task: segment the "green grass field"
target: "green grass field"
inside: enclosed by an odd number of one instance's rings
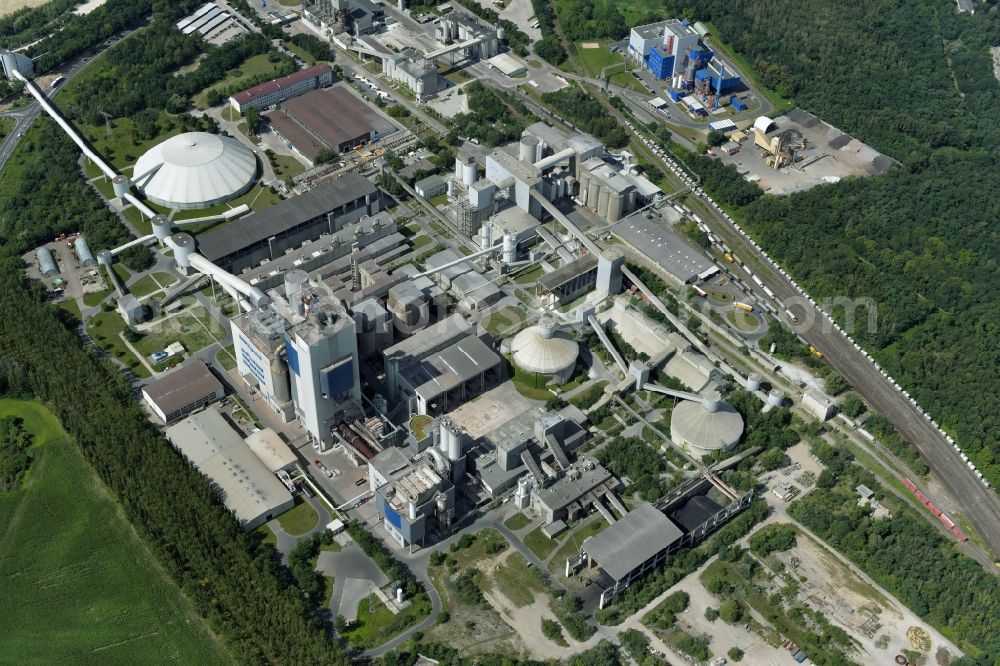
[[[220,327],[203,308],[195,308],[187,312],[175,315],[155,325],[140,339],[133,345],[143,355],[148,356],[157,351],[162,350],[175,341],[180,342],[188,353],[200,350],[215,342],[217,338],[213,331],[221,337],[224,335]]]
[[[560,575],[564,572],[566,558],[579,552],[581,545],[586,538],[597,535],[610,525],[599,515],[571,534],[560,546],[550,563],[550,570],[553,574]]]
[[[539,527],[527,534],[523,540],[524,544],[538,557],[543,560],[557,547],[558,541],[551,539],[544,535]]]
[[[157,273],[145,276],[133,284],[128,287],[129,292],[138,298],[146,296],[159,291],[164,288],[174,284],[177,278],[171,274],[163,272],[157,272]]]
[[[90,319],[87,325],[87,330],[97,344],[107,351],[110,356],[123,363],[138,376],[144,378],[150,376],[149,370],[129,351],[120,335],[125,330],[125,323],[121,316],[115,311],[106,312],[102,311]]]
[[[16,415],[24,419],[28,428],[35,434],[34,459],[22,490],[0,495],[0,571],[7,611],[0,615],[0,633],[3,637],[4,662],[20,664],[130,664],[134,663],[225,664],[233,662],[132,531],[115,502],[49,412],[36,403],[0,399],[0,416]]]
[[[374,647],[382,644],[412,625],[416,624],[430,613],[430,602],[425,592],[412,599],[409,607],[395,615],[374,594],[360,602],[357,611],[358,626],[346,633],[347,642],[353,647],[366,649]]]
[[[526,606],[534,602],[535,594],[543,594],[545,590],[536,574],[529,566],[525,558],[519,553],[513,553],[502,566],[497,567],[491,575],[490,580],[515,606],[520,607]]]
[[[504,521],[504,525],[510,530],[515,531],[522,529],[531,523],[531,519],[521,513],[517,513]]]
[[[0,142],[13,130],[15,124],[14,118],[4,117],[0,119]]]
[[[310,504],[303,502],[298,504],[292,509],[279,516],[277,520],[284,531],[293,536],[297,536],[305,534],[314,528],[317,524],[319,520],[319,515]]]

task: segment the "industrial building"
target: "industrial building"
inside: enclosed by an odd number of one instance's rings
[[[672,207],[663,207],[657,210],[646,210],[627,217],[612,227],[612,233],[634,251],[645,257],[654,265],[667,272],[680,284],[689,284],[695,282],[700,274],[713,267],[714,263],[704,254],[695,249],[671,228],[682,218]]]
[[[317,89],[332,85],[334,79],[332,70],[329,66],[320,64],[307,68],[236,93],[229,98],[229,102],[233,109],[242,114],[247,108],[254,108],[260,111],[284,102],[298,96]]]
[[[437,67],[434,61],[425,57],[413,48],[407,48],[397,53],[391,52],[382,57],[383,74],[392,81],[406,86],[418,100],[422,100],[435,94],[444,88],[445,83],[438,74]]]
[[[214,263],[232,272],[238,272],[267,260],[274,260],[290,249],[298,247],[304,242],[316,240],[323,234],[333,234],[349,224],[360,221],[362,217],[376,215],[381,209],[381,194],[377,187],[367,179],[357,173],[349,173],[298,196],[280,202],[264,210],[198,236],[198,249],[201,254]]]
[[[738,443],[743,433],[744,423],[741,414],[729,404],[722,401],[721,397],[717,392],[711,391],[699,400],[688,400],[678,403],[673,410],[670,423],[671,438],[674,443],[697,457],[710,452],[730,449]]]
[[[385,125],[374,110],[351,92],[346,86],[338,85],[308,92],[283,103],[282,108],[264,114],[273,129],[303,155],[313,161],[323,148],[344,153],[369,143],[376,138],[376,127]]]
[[[370,485],[384,528],[400,546],[423,545],[432,529],[443,535],[451,523],[455,512],[456,490],[453,482],[461,478],[465,470],[465,459],[462,442],[463,435],[445,418],[430,426],[430,435],[426,439],[426,445],[410,459],[401,448],[389,447],[368,461]]]
[[[443,178],[435,173],[418,181],[414,184],[414,188],[418,195],[428,199],[445,193],[447,189],[447,185]]]
[[[193,209],[210,207],[230,200],[243,194],[255,184],[258,174],[257,158],[252,150],[233,138],[202,132],[188,132],[171,137],[153,147],[141,156],[135,164],[131,181],[143,194],[146,199],[163,206],[179,209]]]
[[[503,378],[503,360],[481,340],[473,335],[472,328],[462,316],[456,313],[437,323],[418,331],[411,336],[384,351],[386,385],[392,399],[407,402],[410,413],[436,415],[445,413],[497,385]]]
[[[743,85],[734,68],[725,64],[714,52],[700,44],[701,34],[686,20],[672,19],[631,28],[627,53],[630,60],[648,70],[658,79],[668,81],[671,98],[675,101],[690,93],[696,93],[698,97],[691,95],[687,105],[693,112],[705,111],[702,101],[707,102],[707,109],[718,108],[721,96],[739,88]]]
[[[142,391],[144,400],[153,412],[165,423],[170,424],[210,404],[222,399],[225,394],[224,387],[202,360],[194,360],[168,373],[161,378],[143,386]]]
[[[426,55],[431,61],[440,55],[456,54],[461,58],[469,58],[487,61],[499,53],[499,41],[497,29],[483,24],[472,14],[453,11],[440,17],[436,25],[435,34],[437,41],[446,47]]]
[[[683,531],[658,509],[648,504],[640,504],[621,519],[598,534],[584,540],[580,550],[586,567],[598,566],[613,582],[611,595],[606,589],[601,597],[601,608],[611,596],[662,563],[683,537]]]
[[[294,416],[315,442],[327,444],[333,441],[333,429],[356,418],[362,413],[356,328],[354,320],[340,301],[332,298],[325,290],[310,283],[307,274],[301,271],[286,272],[284,287],[269,291],[270,303],[233,318],[231,324],[239,373],[250,391],[260,396],[273,411],[287,421]]]
[[[545,312],[536,325],[525,328],[516,334],[510,344],[512,361],[519,368],[527,372],[550,377],[558,384],[566,383],[573,374],[579,354],[579,345],[567,332],[560,330],[553,315]]]
[[[820,391],[814,388],[808,388],[803,396],[802,405],[804,409],[821,421],[825,421],[833,416],[836,410],[835,405],[833,400]]]
[[[366,0],[305,0],[302,9],[302,19],[318,32],[328,39],[343,33],[357,36],[371,32],[384,22],[384,10],[376,3]]]
[[[245,438],[245,443],[272,473],[277,473],[283,471],[290,472],[296,467],[298,460],[295,453],[276,431],[270,428],[264,428],[257,431]]]
[[[197,34],[207,41],[217,45],[222,44],[246,32],[239,20],[227,11],[213,2],[208,2],[200,7],[188,16],[176,22],[176,28],[186,35]]]
[[[239,434],[231,427],[217,410],[211,408],[187,417],[178,423],[167,428],[166,435],[178,451],[194,465],[213,485],[222,502],[246,531],[250,531],[294,507],[294,501],[288,490],[282,483],[254,453]]]

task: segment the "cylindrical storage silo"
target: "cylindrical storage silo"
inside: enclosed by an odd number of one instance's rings
[[[607,216],[607,220],[610,222],[616,222],[621,219],[624,205],[624,195],[621,193],[611,193],[609,197]]]
[[[503,242],[502,261],[506,264],[513,264],[516,260],[516,243],[515,236],[509,232],[505,232]]]
[[[151,220],[152,231],[155,237],[162,243],[171,233],[171,229],[172,225],[169,219],[164,214],[156,214]]]
[[[754,392],[760,390],[762,381],[761,375],[757,373],[753,373],[748,376],[747,381],[747,387],[749,390]]]
[[[524,162],[535,163],[535,159],[536,151],[539,141],[535,136],[528,135],[521,138],[519,146],[519,160]]]
[[[464,162],[462,153],[456,156],[454,172],[455,179],[461,180],[463,175],[463,170]]]
[[[497,27],[496,30],[496,35],[498,40],[502,40],[504,37],[504,31],[502,27]]]
[[[585,205],[588,203],[588,199],[589,191],[588,193],[589,186],[592,181],[592,177],[589,171],[581,171],[580,178],[579,198]]]
[[[285,296],[289,303],[294,303],[298,300],[298,296],[307,285],[309,278],[308,273],[299,269],[294,269],[287,272],[284,277],[284,282]]]
[[[104,266],[109,267],[113,264],[114,256],[110,250],[100,250],[97,256],[97,260],[99,264]]]
[[[472,155],[466,155],[462,167],[462,181],[465,185],[470,186],[476,181],[477,169],[475,159]]]
[[[591,177],[588,184],[586,205],[596,211],[598,207],[601,189],[601,185],[598,179],[591,174]]]
[[[610,189],[606,186],[601,186],[599,189],[599,195],[596,212],[601,216],[605,216],[607,214],[610,195]]]
[[[190,256],[195,250],[195,246],[194,239],[187,233],[181,232],[171,235],[168,240],[168,243],[174,252],[175,260],[178,266],[186,269],[190,267]]]
[[[480,245],[481,249],[486,250],[492,246],[492,227],[489,221],[484,221],[480,230]]]
[[[783,404],[784,397],[783,393],[776,389],[770,390],[767,400],[768,404],[774,407],[779,407]]]
[[[705,411],[709,413],[714,413],[718,411],[722,398],[718,391],[712,391],[702,397],[702,406]]]
[[[50,250],[46,247],[42,247],[37,250],[36,255],[40,271],[43,277],[50,277],[60,273],[55,260]]]
[[[408,516],[410,521],[415,521],[417,517],[417,508],[416,504],[417,498],[415,495],[409,495],[408,500]]]
[[[448,417],[442,417],[439,421],[439,429],[438,448],[440,452],[446,454],[447,456],[449,436],[449,429],[452,422]]]
[[[566,194],[571,197],[575,195],[576,191],[575,187],[577,183],[577,179],[570,175],[566,177],[565,181],[566,185]]]
[[[131,187],[131,183],[130,179],[123,175],[117,175],[112,180],[113,190],[116,197],[121,198],[128,193]]]
[[[96,261],[84,237],[80,235],[74,242],[74,248],[81,266],[89,267],[95,265]]]
[[[449,199],[453,199],[455,194],[454,190],[455,188],[455,181],[453,178],[449,178],[446,182],[447,182],[447,195]]]
[[[456,462],[461,458],[462,452],[462,434],[458,426],[453,426],[449,430],[448,453],[447,453],[449,461]]]

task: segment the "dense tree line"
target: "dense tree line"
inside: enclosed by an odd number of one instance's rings
[[[796,539],[797,531],[795,527],[788,524],[776,523],[767,525],[751,536],[749,542],[750,550],[755,554],[761,557],[766,557],[775,552],[780,552],[788,550],[796,545]]]
[[[629,35],[629,28],[620,10],[614,3],[607,0],[556,0],[554,3],[560,27],[568,42],[576,42],[588,39],[605,38],[617,40]]]
[[[298,590],[287,586],[276,562],[259,545],[259,538],[245,534],[219,501],[206,479],[160,435],[134,400],[131,387],[109,361],[100,360],[83,348],[80,338],[61,322],[54,309],[42,302],[37,292],[28,288],[16,253],[26,247],[9,243],[0,250],[0,393],[38,398],[52,410],[109,490],[117,497],[127,518],[199,613],[208,619],[214,630],[243,663],[286,663],[347,664],[347,660],[312,616],[304,598]]]
[[[533,48],[535,53],[552,64],[557,66],[561,64],[567,59],[568,55],[556,30],[556,15],[551,0],[531,0],[532,7],[539,24],[539,29],[542,35],[542,39],[536,42]]]
[[[304,50],[318,61],[327,61],[332,62],[334,59],[334,53],[330,45],[330,43],[311,34],[303,33],[297,33],[288,37],[288,41]]]
[[[617,438],[598,451],[596,456],[599,462],[620,477],[627,477],[630,483],[628,487],[629,492],[638,492],[644,501],[653,502],[666,494],[671,485],[659,477],[666,472],[666,464],[659,452],[644,440],[637,438]]]
[[[120,221],[111,213],[96,193],[89,188],[77,166],[80,151],[48,117],[40,117],[25,135],[7,164],[0,182],[0,245],[17,253],[36,246],[62,233],[82,231],[93,251],[115,247],[132,238]],[[151,251],[143,245],[124,252],[121,258],[126,265],[138,269],[146,267],[152,259]]]
[[[453,143],[458,141],[458,136],[477,139],[484,146],[493,147],[518,140],[528,122],[534,122],[534,117],[521,101],[504,92],[484,85],[478,81],[472,81],[463,88],[471,112],[459,114],[452,119],[456,128],[451,132]]]
[[[610,148],[620,148],[629,144],[629,135],[619,122],[607,112],[597,99],[587,91],[577,86],[569,86],[560,90],[542,94],[542,101],[562,117],[569,120],[578,128],[593,135]]]
[[[0,419],[0,492],[8,492],[18,488],[24,475],[30,467],[32,455],[28,452],[33,440],[32,434],[25,427],[22,419],[15,416],[7,416]]]
[[[920,457],[912,443],[902,437],[888,419],[880,414],[872,414],[865,420],[865,427],[875,436],[877,440],[894,454],[903,460],[918,476],[928,475],[929,469]]]
[[[508,654],[486,653],[465,657],[461,656],[458,650],[448,645],[415,640],[373,661],[376,666],[413,666],[419,661],[421,656],[434,660],[444,666],[545,666],[550,663],[529,659],[524,659]],[[606,640],[602,640],[595,646],[562,660],[566,666],[623,666],[629,662],[622,659],[617,646]]]
[[[175,114],[188,108],[190,98],[208,86],[225,78],[227,71],[237,68],[250,57],[269,52],[270,44],[266,38],[256,33],[244,35],[222,47],[207,45],[198,37],[182,34],[173,24],[157,20],[149,28],[142,30],[106,52],[105,61],[100,70],[67,88],[60,100],[64,112],[73,119],[94,125],[103,121],[102,111],[114,117],[129,117],[148,110],[158,113],[162,108]],[[272,58],[279,66],[278,74],[294,71],[294,63],[284,54],[272,52]],[[195,70],[180,76],[176,75],[177,69],[191,63],[203,53],[204,57]],[[256,81],[241,81],[239,86],[251,85]],[[274,75],[261,75],[267,80]]]
[[[788,507],[790,514],[846,556],[922,618],[939,628],[960,644],[973,645],[1000,662],[1000,580],[982,569],[981,565],[960,553],[951,541],[930,528],[907,508],[899,507],[890,518],[874,520],[869,517],[870,508],[858,506],[853,488],[864,482],[882,498],[886,493],[871,474],[854,464],[841,465],[833,487],[820,487]]]
[[[325,529],[307,538],[301,539],[289,553],[287,559],[288,568],[294,579],[294,583],[308,598],[313,607],[318,608],[324,607],[328,600],[323,597],[326,590],[325,576],[315,570],[316,560],[323,546],[332,544],[334,540],[333,534]]]
[[[152,14],[162,17],[165,22],[171,23],[201,4],[200,0],[108,0],[105,4],[86,14],[64,13],[39,32],[48,35],[27,49],[27,54],[35,59],[35,73],[45,73],[59,67],[126,29],[137,27]],[[33,11],[44,11],[44,7]]]
[[[707,0],[698,4],[697,17],[713,21],[719,36],[748,57],[765,84],[795,98],[799,105],[902,162],[902,166],[874,178],[852,178],[785,197],[763,196],[736,213],[757,238],[813,295],[872,299],[877,307],[877,326],[869,329],[865,312],[856,312],[850,332],[948,429],[995,486],[1000,487],[1000,392],[981,390],[980,378],[1000,374],[1000,262],[995,251],[995,213],[1000,203],[1000,94],[988,47],[1000,44],[1000,14],[993,11],[960,14],[934,0],[887,4],[873,0],[834,4],[821,0],[780,0],[764,3],[742,0]],[[671,13],[689,8],[687,0],[665,0]],[[844,326],[848,313],[836,312]]]

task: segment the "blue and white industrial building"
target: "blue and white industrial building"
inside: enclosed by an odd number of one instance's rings
[[[632,28],[627,51],[629,59],[647,69],[658,79],[668,82],[671,89],[671,97],[676,101],[688,93],[698,92],[704,95],[721,96],[742,86],[741,80],[733,68],[729,67],[709,49],[699,42],[699,35],[687,20],[671,19]]]

